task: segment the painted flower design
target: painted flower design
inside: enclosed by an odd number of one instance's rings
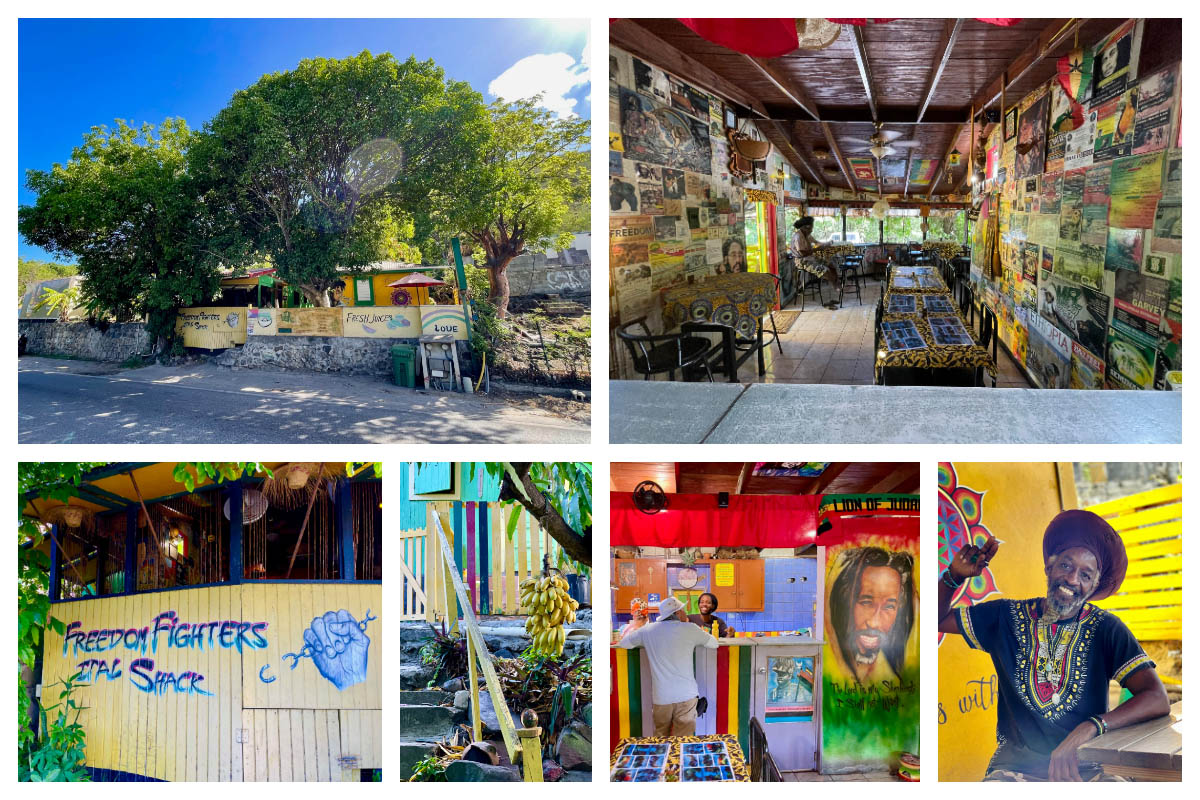
[[[738,316],[737,308],[732,304],[723,304],[715,309],[712,316],[712,321],[720,324],[733,326]]]
[[[693,301],[690,307],[690,313],[692,320],[700,321],[707,320],[711,317],[712,311],[712,302],[704,297]]]
[[[938,556],[940,568],[944,570],[948,567],[955,553],[967,544],[983,545],[991,535],[982,522],[982,508],[983,494],[965,486],[959,484],[953,463],[941,462],[938,471]],[[953,598],[952,605],[971,606],[1000,591],[989,568],[985,568],[981,574],[963,584]],[[939,632],[938,640],[939,646],[945,634]]]
[[[755,336],[757,331],[757,321],[755,317],[747,314],[739,315],[736,327],[737,336],[742,339],[749,339]]]

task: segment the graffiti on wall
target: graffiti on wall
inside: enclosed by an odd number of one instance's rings
[[[826,596],[824,666],[822,677],[823,772],[840,772],[889,763],[896,751],[915,751],[919,746],[919,668],[918,517],[912,516],[898,529],[895,516],[860,518],[847,525],[841,543],[826,547]],[[872,520],[886,520],[887,532],[872,532]]]
[[[319,673],[340,691],[366,680],[370,639],[364,634],[368,623],[376,619],[368,609],[361,622],[356,620],[346,609],[336,612],[328,611],[324,615],[315,618],[303,634],[305,645],[298,653],[285,653],[282,658],[290,660],[290,668],[294,670],[301,659],[311,658]]]
[[[84,630],[81,621],[76,620],[66,626],[62,646],[62,656],[76,658],[82,653],[86,655],[121,651],[129,659],[127,672],[120,657],[108,655],[104,658],[89,657],[75,663],[82,683],[118,680],[125,676],[138,691],[159,696],[169,692],[213,696],[203,685],[206,676],[198,672],[155,669],[155,659],[161,644],[164,651],[175,649],[199,651],[261,649],[267,646],[266,631],[269,623],[227,620],[188,623],[182,620],[173,609],[157,614],[147,627]]]

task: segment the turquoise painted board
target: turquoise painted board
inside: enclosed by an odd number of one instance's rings
[[[452,462],[415,462],[415,475],[413,483],[415,493],[424,494],[435,492],[444,492],[450,490],[452,481],[451,474]]]

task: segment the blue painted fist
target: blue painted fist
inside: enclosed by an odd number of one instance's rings
[[[313,620],[309,628],[304,631],[304,640],[320,673],[341,691],[366,679],[368,652],[370,641],[353,616],[343,609],[336,612],[329,611]]]

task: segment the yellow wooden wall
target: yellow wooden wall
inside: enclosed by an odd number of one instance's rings
[[[1071,463],[970,463],[954,462],[958,484],[983,493],[981,522],[1002,544],[990,566],[999,592],[983,600],[1018,599],[1045,596],[1046,582],[1041,546],[1043,533],[1050,520],[1063,509],[1078,507]],[[995,747],[996,699],[990,685],[996,671],[988,654],[970,649],[959,635],[946,635],[939,646],[938,661],[938,779],[945,781],[980,781]]]
[[[357,769],[382,768],[381,728],[382,594],[379,584],[260,584],[180,590],[57,604],[52,613],[65,624],[81,621],[80,631],[152,627],[156,615],[172,609],[184,623],[233,620],[268,622],[266,649],[228,648],[204,649],[167,647],[162,633],[156,651],[144,655],[154,660],[154,670],[202,673],[201,688],[212,693],[212,697],[169,691],[161,695],[140,692],[130,680],[130,664],[143,654],[121,646],[98,653],[63,653],[63,637],[49,631],[45,641],[43,683],[46,703],[57,701],[56,682],[75,673],[84,659],[120,659],[121,675],[114,680],[94,679],[76,693],[76,700],[87,707],[80,719],[87,731],[87,765],[173,781],[312,780],[358,780]],[[316,615],[344,608],[361,621],[368,608],[377,619],[368,623],[365,634],[369,639],[367,680],[340,692],[317,671],[311,659],[300,659],[295,670],[289,669],[281,654],[303,649],[303,631]],[[265,664],[273,682],[263,683],[258,673]]]

